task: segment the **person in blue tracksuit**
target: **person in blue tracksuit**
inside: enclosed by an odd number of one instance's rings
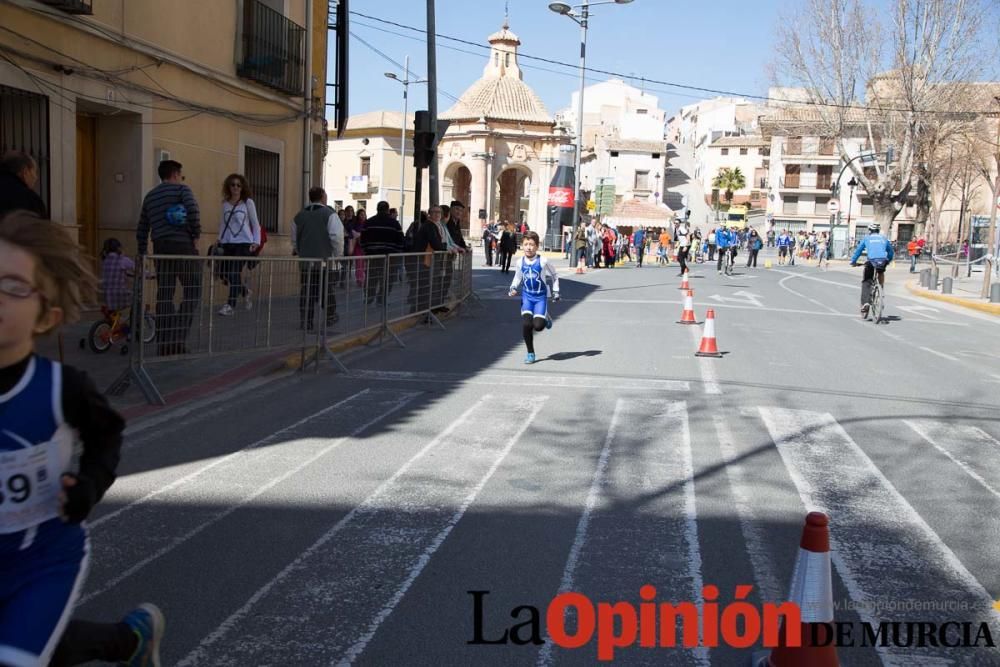
[[[552,320],[548,313],[548,299],[550,292],[554,302],[560,300],[559,279],[555,268],[543,257],[536,255],[540,244],[540,238],[536,232],[530,231],[524,235],[522,243],[523,256],[518,263],[509,291],[509,296],[515,296],[520,287],[522,294],[521,311],[523,336],[527,349],[526,364],[533,364],[536,358],[533,343],[534,333],[552,327]]]
[[[33,667],[73,665],[97,659],[136,666],[159,665],[158,649],[163,627],[162,614],[152,605],[142,605],[118,623],[93,623],[69,618],[80,595],[88,566],[90,551],[86,517],[114,481],[125,423],[87,376],[77,370],[35,354],[33,340],[78,317],[81,304],[91,297],[95,284],[75,241],[59,225],[20,211],[0,219],[0,666]]]
[[[738,242],[737,234],[735,230],[727,230],[724,226],[720,226],[716,232],[716,243],[718,252],[717,267],[718,273],[722,274],[722,265],[725,258],[727,248],[733,245],[734,261],[735,259],[735,247]]]
[[[867,253],[867,259],[864,266],[861,295],[861,305],[862,317],[866,316],[870,305],[870,298],[872,281],[877,274],[880,284],[884,285],[884,277],[886,266],[894,259],[894,250],[888,239],[880,233],[880,226],[877,222],[868,226],[869,233],[856,248],[851,260],[851,266],[857,266],[858,261],[862,254]]]

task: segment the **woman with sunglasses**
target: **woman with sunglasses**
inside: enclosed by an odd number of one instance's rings
[[[238,298],[242,295],[245,300],[245,309],[252,309],[251,290],[243,285],[242,273],[248,258],[252,256],[260,244],[261,230],[257,214],[248,183],[242,174],[232,174],[225,179],[223,190],[222,222],[219,227],[218,246],[225,258],[221,272],[229,287],[228,301],[219,311],[220,316],[229,316],[233,314]]]

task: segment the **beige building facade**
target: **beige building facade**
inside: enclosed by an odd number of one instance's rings
[[[464,202],[466,216],[463,227],[475,238],[480,235],[484,221],[523,223],[544,236],[547,226],[547,191],[558,164],[559,147],[571,139],[555,127],[555,122],[537,95],[524,81],[518,61],[519,39],[506,25],[487,39],[492,48],[481,78],[471,85],[453,106],[439,116],[451,123],[438,148],[440,201],[446,204],[454,200]],[[405,159],[401,154],[401,112],[375,111],[350,117],[341,139],[330,138],[325,181],[330,203],[373,209],[380,199],[399,208],[401,176],[405,181],[406,209],[399,214],[403,222],[412,220],[415,172],[412,153],[413,115],[407,117]],[[427,176],[425,172],[421,208],[425,210],[429,201]],[[400,170],[401,157],[405,168]]]
[[[113,235],[134,251],[134,232],[144,194],[158,182],[156,167],[163,158],[180,161],[202,211],[203,247],[212,242],[220,222],[223,179],[231,172],[244,173],[250,182],[258,212],[270,238],[267,252],[280,252],[308,185],[320,182],[326,141],[324,117],[328,11],[327,0],[238,0],[213,2],[176,0],[169,3],[74,0],[13,0],[0,5],[0,126],[0,150],[25,150],[38,160],[41,173],[40,193],[50,208],[52,218],[75,231],[84,249],[96,255],[103,240]]]

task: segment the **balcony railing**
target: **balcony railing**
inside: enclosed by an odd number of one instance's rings
[[[812,157],[824,159],[833,159],[838,158],[834,145],[826,143],[814,144],[804,144],[800,142],[785,142],[782,146],[782,155],[790,157]]]
[[[241,77],[252,80],[289,95],[300,96],[304,95],[304,59],[305,29],[257,0],[243,0],[242,58],[237,67],[237,74]]]
[[[39,0],[44,4],[63,11],[70,14],[84,14],[89,15],[93,14],[92,5],[92,0]]]

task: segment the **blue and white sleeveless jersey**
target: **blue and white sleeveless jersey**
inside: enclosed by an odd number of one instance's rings
[[[62,368],[60,364],[35,355],[30,361],[21,380],[8,392],[0,396],[0,542],[19,540],[21,533],[57,517],[61,474],[70,472],[76,439],[75,431],[65,422],[62,407]]]

